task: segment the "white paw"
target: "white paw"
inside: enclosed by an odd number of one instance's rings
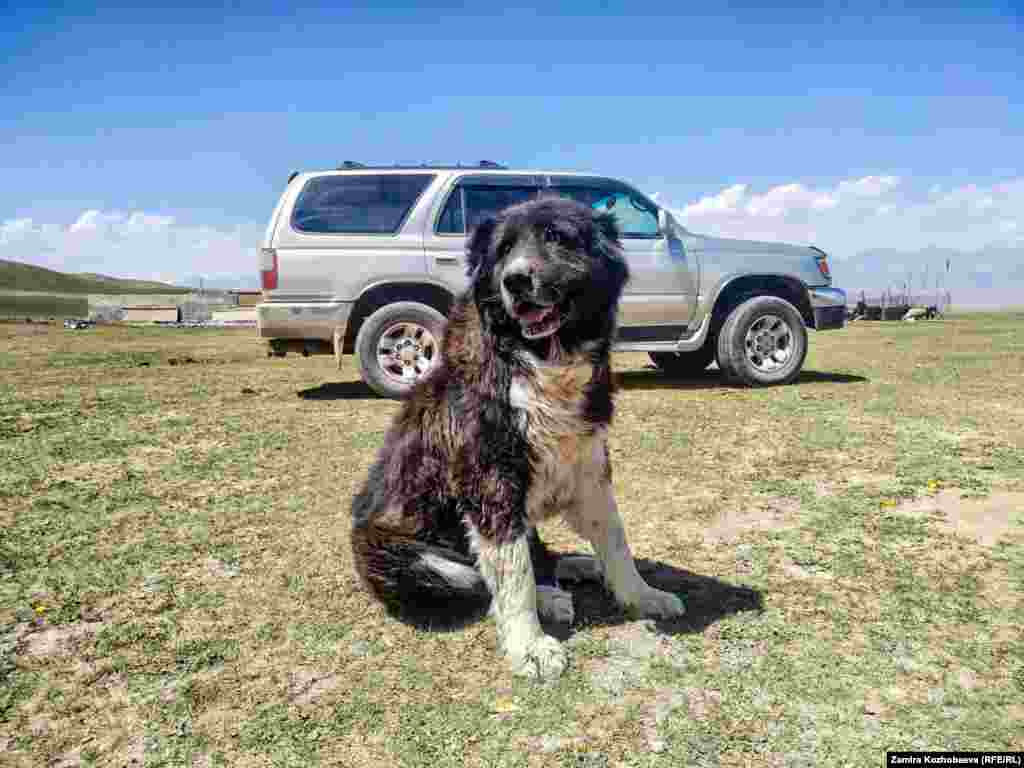
[[[512,666],[513,673],[517,675],[531,677],[541,680],[552,680],[560,676],[567,666],[567,654],[565,649],[559,641],[547,635],[540,635],[521,648],[509,649],[508,653]]]
[[[645,616],[667,619],[678,617],[685,614],[685,607],[681,599],[674,594],[651,588],[649,588],[625,602],[627,607],[635,609]]]
[[[560,581],[576,582],[589,581],[601,581],[603,577],[602,567],[600,561],[593,557],[582,555],[567,555],[559,558],[556,567],[556,579]]]
[[[571,624],[574,619],[574,607],[571,593],[552,586],[538,585],[536,589],[537,610],[540,618],[548,623]]]

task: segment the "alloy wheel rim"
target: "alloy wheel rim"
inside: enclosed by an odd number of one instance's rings
[[[377,358],[379,367],[391,381],[404,385],[412,385],[432,368],[438,356],[437,340],[430,330],[421,324],[413,322],[399,322],[388,327],[379,338],[377,346]]]
[[[759,316],[749,327],[744,340],[745,353],[748,361],[756,370],[765,373],[774,373],[785,367],[793,359],[794,349],[794,332],[786,319],[773,314]]]

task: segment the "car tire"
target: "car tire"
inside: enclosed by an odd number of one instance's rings
[[[684,378],[700,375],[711,363],[715,356],[715,344],[709,339],[701,349],[688,352],[648,352],[652,362],[662,371],[669,376]]]
[[[379,308],[363,321],[354,346],[363,380],[374,391],[385,398],[403,399],[421,379],[441,361],[441,347],[446,321],[442,314],[430,306],[416,302],[397,302]]]
[[[729,313],[720,331],[717,346],[717,362],[727,380],[747,386],[771,386],[791,383],[799,374],[805,359],[808,346],[806,326],[800,313],[791,303],[777,296],[761,295],[746,299]]]

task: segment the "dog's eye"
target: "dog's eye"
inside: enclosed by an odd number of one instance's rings
[[[573,243],[573,238],[568,234],[558,229],[551,224],[544,230],[544,241],[547,243],[556,243],[564,247],[570,247]]]

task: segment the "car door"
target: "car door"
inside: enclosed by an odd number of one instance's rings
[[[615,216],[620,228],[622,247],[632,275],[619,306],[619,340],[636,342],[653,341],[674,341],[683,334],[694,313],[697,296],[697,277],[694,261],[674,227],[659,226],[659,211],[657,205],[626,185],[610,179],[566,175],[549,177],[550,190],[588,205],[596,211],[608,212]]]
[[[435,211],[429,219],[423,240],[429,269],[432,275],[446,284],[457,294],[467,287],[465,252],[468,236],[476,225],[486,217],[495,215],[506,207],[534,198],[539,194],[543,178],[529,174],[473,174],[455,177],[447,194],[441,194]]]

